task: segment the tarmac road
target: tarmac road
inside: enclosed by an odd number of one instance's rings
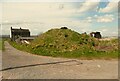
[[[117,79],[118,77],[118,61],[116,60],[80,60],[74,59],[56,58],[44,56],[41,56],[35,55],[20,51],[14,48],[7,42],[5,42],[5,51],[3,51],[2,56],[2,73],[3,79]]]

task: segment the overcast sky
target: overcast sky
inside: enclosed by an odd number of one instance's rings
[[[118,2],[109,2],[106,0],[105,1],[107,2],[101,2],[104,0],[98,0],[91,2],[89,1],[91,0],[83,0],[80,2],[40,2],[29,2],[28,0],[25,2],[9,2],[9,0],[4,0],[7,2],[2,3],[2,34],[9,34],[11,25],[12,26],[15,27],[29,28],[31,32],[31,34],[39,34],[40,32],[44,32],[52,28],[59,28],[62,26],[67,26],[67,27],[80,33],[86,32],[89,33],[93,31],[100,31],[102,35],[107,36],[117,36],[118,32],[118,10],[117,12],[118,6]],[[31,1],[33,0],[29,0]]]

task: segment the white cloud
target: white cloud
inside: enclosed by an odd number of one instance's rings
[[[108,29],[102,29],[103,33],[104,32],[108,31]]]
[[[91,22],[90,23],[93,21],[92,17],[88,17],[86,18],[87,22]]]
[[[0,1],[7,2],[83,2],[85,0],[2,0]],[[114,2],[118,2],[120,0],[105,0],[102,2],[109,2],[107,1]],[[89,2],[98,2],[100,0],[89,0]]]
[[[41,32],[45,32],[52,28],[60,28],[62,26],[66,26],[71,29],[81,33],[87,31],[85,32],[89,31],[89,26],[91,26],[91,23],[81,20],[82,21],[69,21],[71,20],[67,21],[69,20],[64,21],[60,20],[55,21],[54,19],[54,21],[52,20],[51,22],[37,23],[28,23],[14,24],[4,24],[2,28],[3,28],[2,32],[3,30],[3,34],[9,34],[10,29],[11,26],[14,27],[20,28],[18,27],[29,28],[31,30],[31,34],[33,35],[37,34],[36,35],[40,33]],[[5,30],[8,29],[9,29],[9,30]]]
[[[106,13],[108,13],[112,12],[117,11],[118,7],[118,3],[116,2],[109,2],[109,4],[104,8],[100,8],[99,12]]]
[[[12,23],[12,25],[10,26],[10,24],[6,27],[17,26],[18,27],[23,27],[28,28],[32,30],[33,34],[35,34],[39,32],[44,32],[49,29],[56,27],[66,26],[71,28],[72,29],[79,31],[82,29],[89,27],[91,25],[90,21],[91,23],[91,18],[89,17],[87,21],[87,19],[83,20],[72,20],[74,19],[70,17],[74,15],[77,13],[75,13],[77,9],[75,5],[76,4],[70,3],[4,3],[3,6],[3,19],[4,23],[8,23]],[[24,22],[38,22],[36,23],[31,23],[33,24],[25,23],[21,23]],[[4,24],[3,29],[5,30],[6,28],[5,24]],[[79,12],[79,16],[84,14],[80,14]],[[15,24],[15,23],[19,23],[20,24]],[[37,28],[34,30],[32,29]],[[39,30],[36,30],[37,29]]]
[[[1,32],[2,29],[2,24],[1,26],[2,20],[2,4],[0,2],[0,36],[2,33],[1,34],[2,30]]]
[[[98,22],[102,22],[106,23],[111,22],[114,20],[114,16],[113,15],[109,15],[107,14],[103,16],[99,16],[95,15],[95,17],[97,21]]]
[[[99,3],[100,2],[90,2],[86,1],[85,3],[77,3],[77,5],[73,3],[39,3],[3,3],[3,20],[5,23],[9,23],[6,25],[4,23],[3,28],[3,33],[5,34],[9,34],[9,30],[5,30],[12,26],[19,27],[28,28],[30,29],[32,34],[39,34],[40,32],[44,32],[52,28],[57,28],[63,26],[67,26],[67,27],[76,31],[80,33],[85,32],[93,32],[91,31],[95,28],[92,29],[92,22],[96,21],[97,19],[97,22],[112,22],[114,19],[112,15],[97,16],[97,14],[95,17],[91,17],[84,13],[83,15],[83,12],[93,11],[92,10],[96,9]],[[86,16],[88,17],[84,18],[85,16]],[[83,17],[83,18],[82,20],[81,17]],[[31,22],[33,22],[34,23],[29,23]],[[11,22],[12,24],[12,25],[10,24]],[[79,13],[76,12],[78,11]],[[105,31],[107,30],[102,30]],[[28,23],[26,23],[27,21]],[[109,32],[108,30],[107,32]],[[23,22],[25,23],[22,23]]]
[[[78,11],[78,12],[82,13],[80,12],[86,12],[91,10],[95,10],[96,12],[96,9],[98,6],[100,0],[97,0],[97,2],[90,2],[90,0],[86,0],[83,4],[82,2],[82,5]]]
[[[3,6],[3,21],[14,21],[12,22],[16,21],[29,20],[27,21],[32,20],[38,21],[47,18],[45,19],[54,18],[61,18],[68,17],[74,14],[75,12],[75,8],[72,8],[74,7],[70,4],[64,3],[4,3]]]
[[[2,0],[0,1],[7,2],[83,2],[85,0]],[[97,0],[93,0],[91,1],[95,1]]]
[[[0,3],[0,24],[2,21],[2,3]]]
[[[35,21],[33,22],[46,21],[46,23],[49,19],[51,23],[52,20],[57,20],[61,19],[59,20],[66,18],[68,18],[68,21],[70,17],[74,15],[78,15],[76,12],[79,12],[79,17],[81,15],[85,15],[81,13],[84,12],[95,9],[98,6],[99,2],[88,2],[88,0],[85,0],[87,1],[83,3],[79,3],[80,9],[76,8],[75,4],[74,3],[70,4],[72,3],[3,3],[3,22],[14,22],[19,21],[17,22],[24,21]],[[89,19],[89,22],[91,22],[91,19]]]
[[[104,36],[118,36],[118,27],[116,27],[108,26],[110,27],[106,26],[101,26],[103,27],[99,27],[96,31],[102,32],[101,33],[101,35]]]

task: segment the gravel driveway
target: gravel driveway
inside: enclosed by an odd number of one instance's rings
[[[3,79],[117,79],[118,77],[118,61],[116,60],[80,60],[74,59],[56,58],[44,56],[41,56],[35,55],[20,51],[14,48],[7,42],[5,42],[5,50],[2,54],[2,69]]]

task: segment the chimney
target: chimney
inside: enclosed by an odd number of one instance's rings
[[[12,28],[11,26],[10,34],[10,38],[12,38]]]

